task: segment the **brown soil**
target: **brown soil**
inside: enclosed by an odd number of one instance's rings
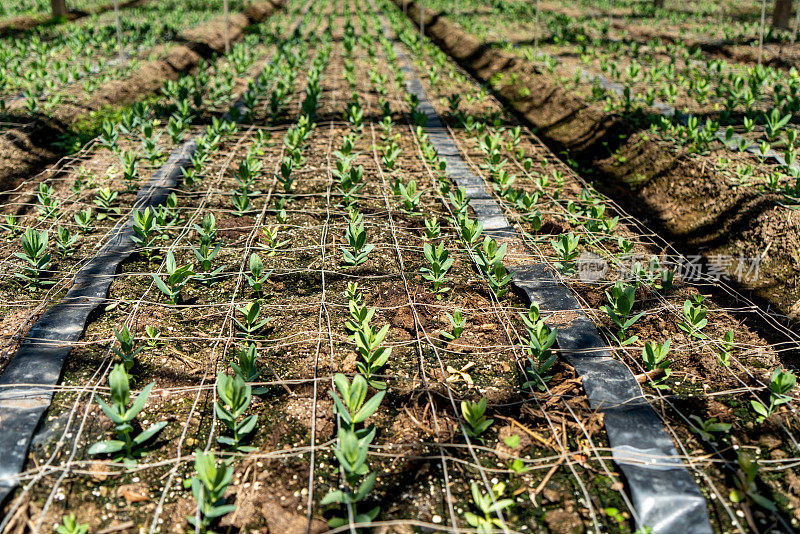
[[[190,453],[213,435],[213,374],[224,367],[246,340],[223,328],[235,304],[256,298],[246,284],[237,285],[236,274],[250,250],[244,247],[248,236],[273,272],[261,299],[270,326],[255,336],[267,389],[249,408],[260,420],[252,442],[259,452],[234,459],[235,478],[226,498],[238,507],[223,523],[250,532],[306,532],[307,486],[313,481],[314,503],[339,483],[339,470],[329,442],[336,425],[327,391],[331,371],[353,373],[356,360],[345,323],[348,317],[346,283],[359,278],[364,303],[377,308],[372,324],[391,325],[386,342],[393,347],[387,397],[373,419],[379,431],[371,467],[381,473],[373,498],[383,506],[380,519],[441,521],[448,507],[443,489],[450,491],[459,518],[471,499],[468,483],[480,465],[508,484],[508,494],[520,499],[508,522],[559,532],[585,531],[593,525],[575,480],[587,480],[593,508],[625,510],[620,479],[600,453],[607,446],[601,415],[591,410],[574,369],[559,359],[547,394],[519,388],[521,356],[513,347],[520,343],[509,331],[521,327],[517,313],[527,304],[512,292],[498,310],[447,220],[446,205],[436,192],[434,176],[417,154],[415,138],[404,122],[408,114],[403,91],[388,88],[402,152],[396,171],[382,171],[380,157],[374,152],[377,96],[367,76],[371,66],[362,54],[357,58],[358,94],[368,117],[354,150],[368,177],[357,205],[365,215],[370,242],[376,245],[367,263],[355,269],[343,265],[339,251],[346,222],[345,210],[327,192],[333,187],[330,156],[350,129],[339,117],[350,92],[342,77],[343,59],[338,45],[325,74],[317,125],[304,148],[305,157],[280,235],[292,243],[268,256],[257,225],[276,223],[266,195],[255,197],[258,210],[267,202],[263,218],[231,216],[230,191],[236,187],[233,168],[244,156],[251,131],[229,139],[208,164],[204,185],[179,190],[182,223],[169,231],[179,264],[194,263],[188,247],[195,239],[186,217],[215,213],[225,275],[216,285],[187,285],[183,306],[166,306],[152,289],[149,273],[158,265],[138,255],[125,264],[110,290],[109,301],[117,304],[88,324],[83,342],[74,348],[44,427],[46,436],[32,452],[30,466],[40,466],[50,457],[69,465],[70,473],[60,487],[64,498],[55,501],[43,519],[50,525],[72,510],[94,530],[131,523],[130,531],[149,523],[159,495],[164,495],[163,531],[184,531],[184,518],[194,510],[191,494],[181,482],[192,475]],[[673,372],[667,395],[652,404],[669,421],[706,476],[727,495],[729,485],[717,460],[680,419],[690,414],[733,422],[737,443],[758,444],[787,458],[791,449],[774,426],[753,428],[751,415],[730,402],[747,398],[725,391],[740,384],[731,373],[754,386],[753,376],[711,365],[715,357],[710,347],[683,338],[675,314],[665,309],[665,300],[675,309],[697,292],[683,285],[662,296],[639,291],[636,308],[649,311],[634,331],[643,340],[675,339]],[[170,421],[139,471],[122,473],[120,468],[87,456],[86,446],[111,435],[113,426],[78,390],[99,380],[91,375],[107,361],[112,329],[129,320],[141,347],[144,326],[156,326],[163,338],[137,355],[135,388],[154,380],[158,383],[142,417]],[[547,218],[546,231],[536,233],[519,221],[513,223],[536,236],[526,238],[547,247],[549,234],[582,229],[564,214],[567,201],[578,203],[586,184],[527,132],[521,145],[545,173],[555,168],[564,174],[564,184],[543,188],[540,205]],[[421,276],[423,219],[435,214],[443,224],[441,241],[452,247],[451,291],[438,300]],[[743,361],[758,369],[759,378],[779,361],[777,352],[709,299],[708,335],[715,340],[727,329],[735,329]],[[474,463],[461,444],[457,401],[486,396],[494,422]],[[42,518],[42,506],[62,471],[54,470],[35,483],[19,513],[19,525]],[[394,178],[417,180],[423,193],[419,215],[400,214],[387,184]],[[270,190],[287,124],[271,128],[272,138],[256,188]],[[446,344],[437,333],[450,325],[443,311],[461,307],[470,320],[461,338]],[[604,285],[582,284],[574,288],[603,326]],[[439,113],[449,121],[440,98],[453,92],[470,96],[478,91],[477,84],[445,81],[447,92],[424,85]],[[482,154],[470,132],[454,127],[454,138],[479,176]],[[494,100],[472,100],[461,109],[475,118],[502,111]],[[510,456],[527,459],[532,471],[511,475],[504,467]],[[709,499],[717,530],[732,530],[720,503]],[[54,442],[75,439],[77,457],[54,456]],[[642,368],[638,349],[627,347],[614,352],[634,369]],[[636,242],[637,252],[652,251],[624,221],[616,234]],[[630,532],[629,523],[599,516],[600,527],[610,532]],[[79,439],[63,427],[72,411],[86,422]],[[315,503],[308,531],[324,530],[321,507]],[[515,183],[529,193],[539,190],[527,172]],[[289,109],[297,109],[304,85],[299,79]],[[453,468],[446,481],[438,462],[443,453]],[[509,243],[509,257],[527,254],[522,243]],[[110,156],[104,148],[90,147],[98,161]],[[317,443],[315,464],[308,462],[308,445]],[[788,468],[773,475],[782,490]],[[703,377],[717,396],[702,395]],[[268,121],[261,104],[255,124]],[[796,425],[796,416],[780,414],[787,424]],[[556,322],[569,322],[568,314],[557,314]],[[513,447],[505,440],[517,435],[520,441]],[[337,26],[334,42],[341,41],[341,24]],[[231,347],[217,345],[222,337],[231,341]],[[467,369],[474,387],[458,370]],[[166,479],[174,465],[178,479]]]
[[[647,224],[654,226],[666,240],[685,253],[700,254],[707,259],[716,255],[763,256],[759,272],[764,275],[756,285],[738,287],[789,315],[800,296],[798,288],[798,221],[777,205],[777,198],[752,189],[733,189],[714,173],[714,167],[701,157],[692,157],[684,151],[640,133],[620,116],[604,112],[601,104],[586,101],[565,89],[557,79],[540,71],[531,63],[511,53],[491,48],[440,14],[425,10],[425,30],[432,40],[475,77],[491,84],[496,94],[535,127],[538,134],[557,154],[566,151],[584,167],[598,170],[599,187]],[[413,2],[406,2],[408,15],[419,23],[419,7]],[[394,0],[401,8],[404,0]]]

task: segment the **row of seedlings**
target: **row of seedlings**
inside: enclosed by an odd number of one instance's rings
[[[792,494],[786,494],[785,470],[775,465],[791,457],[793,407],[794,373],[780,364],[796,344],[796,338],[756,310],[726,309],[707,294],[725,295],[727,287],[706,277],[693,287],[660,263],[666,258],[657,254],[665,246],[646,234],[635,235],[644,228],[634,220],[612,216],[622,211],[584,183],[517,126],[507,127],[501,113],[493,113],[453,96],[463,94],[463,75],[451,70],[451,76],[436,75],[441,51],[430,49],[427,68],[435,73],[427,77],[434,92],[448,108],[448,121],[474,163],[475,172],[482,173],[505,206],[510,219],[515,218],[524,232],[529,249],[545,253],[548,262],[570,282],[608,334],[608,341],[661,402],[674,437],[695,468],[704,464],[688,451],[710,451],[722,465],[707,464],[698,472],[719,522],[729,522],[741,530],[771,524],[789,526]],[[575,280],[579,254],[587,252],[602,260],[624,280]],[[674,400],[674,394],[698,400],[693,404]],[[763,335],[784,339],[772,347]],[[523,148],[528,140],[534,141],[532,156]],[[768,454],[762,461],[760,477],[756,458]],[[761,480],[770,482],[768,489],[760,489]],[[536,202],[531,202],[529,190],[535,191]],[[782,502],[786,516],[776,512]],[[738,426],[746,437],[731,431]],[[606,289],[604,298],[597,290]]]
[[[31,453],[43,468],[27,472],[24,492],[11,507],[18,506],[27,499],[42,504],[36,521],[41,524],[54,504],[67,500],[67,507],[78,511],[82,519],[104,524],[113,519],[142,513],[134,509],[122,509],[106,498],[114,493],[161,491],[161,497],[147,518],[151,531],[160,530],[165,521],[183,523],[188,514],[203,528],[217,520],[215,512],[224,511],[212,497],[228,470],[216,468],[211,455],[199,454],[195,466],[196,482],[189,482],[178,498],[175,492],[190,475],[184,476],[184,460],[170,461],[170,455],[191,440],[200,445],[196,437],[185,438],[190,427],[176,428],[177,414],[187,409],[186,426],[194,413],[193,403],[170,399],[170,384],[177,392],[209,393],[215,382],[190,378],[187,384],[176,385],[179,369],[187,370],[189,363],[163,356],[170,346],[193,345],[185,354],[202,353],[208,349],[197,335],[184,337],[184,329],[198,320],[190,316],[201,308],[190,304],[189,288],[217,287],[238,274],[213,265],[232,253],[222,249],[214,217],[209,213],[202,215],[203,206],[216,199],[230,199],[221,188],[234,155],[241,154],[245,142],[251,141],[250,158],[269,147],[269,133],[251,127],[245,135],[236,132],[244,115],[256,108],[255,123],[269,116],[264,114],[277,69],[288,69],[283,57],[297,53],[289,46],[276,52],[273,66],[265,56],[270,44],[283,41],[284,28],[300,19],[300,6],[295,5],[270,28],[277,33],[264,32],[262,39],[251,40],[259,47],[247,56],[248,67],[238,70],[230,95],[243,94],[244,106],[234,107],[221,120],[213,108],[200,107],[207,83],[229,78],[227,69],[218,77],[199,71],[196,78],[166,87],[163,109],[190,108],[195,116],[190,122],[198,125],[185,133],[199,132],[191,166],[184,169],[186,189],[173,194],[165,209],[171,209],[169,220],[159,220],[159,211],[143,210],[134,214],[134,227],[141,249],[135,262],[127,264],[112,289],[105,315],[88,327],[87,344],[74,351],[65,374],[68,386],[57,396],[48,418],[51,425],[66,425],[60,443],[47,442]],[[235,406],[239,379],[224,379],[219,384],[218,414],[234,414],[242,406]],[[99,399],[107,375],[112,396],[98,402],[115,426],[116,439],[104,440],[106,426],[90,399],[94,392]],[[101,473],[84,488],[65,475],[88,465]],[[152,394],[153,384],[146,386],[129,407],[128,384],[141,384],[153,377],[161,389]],[[64,464],[63,475],[52,481],[49,465]],[[83,514],[76,503],[90,508],[100,502],[100,512]],[[246,428],[239,426],[231,439],[237,442]],[[258,83],[246,84],[254,71],[256,65]],[[199,501],[196,513],[182,508]],[[215,346],[221,334],[219,330],[210,337]],[[65,439],[72,440],[72,450],[63,448]],[[148,416],[161,420],[148,427]],[[114,333],[114,343],[109,347],[108,332]],[[212,100],[212,106],[221,106],[220,98]],[[75,517],[65,515],[65,525]],[[232,325],[223,319],[223,329]],[[139,433],[139,424],[148,429]],[[185,241],[196,237],[196,244]],[[204,130],[198,126],[210,122]],[[201,434],[207,426],[196,429]]]

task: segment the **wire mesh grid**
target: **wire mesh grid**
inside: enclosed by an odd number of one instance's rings
[[[312,8],[304,38],[314,43],[331,18],[333,51],[324,72],[316,126],[304,146],[294,188],[282,193],[278,183],[286,153],[284,138],[297,119],[305,89],[305,68],[295,82],[286,117],[265,128],[244,126],[228,136],[206,165],[200,187],[178,190],[177,220],[154,258],[139,257],[125,265],[112,286],[105,313],[89,325],[83,340],[75,346],[46,425],[3,527],[29,515],[37,529],[75,502],[105,502],[102,481],[118,480],[148,493],[146,525],[152,533],[195,510],[183,484],[191,475],[192,449],[218,450],[217,374],[252,342],[258,346],[262,377],[252,384],[267,391],[250,408],[260,416],[255,452],[226,454],[235,466],[234,500],[240,505],[269,494],[318,529],[321,497],[342,484],[334,433],[340,423],[329,397],[335,372],[355,373],[357,358],[348,328],[347,282],[358,282],[365,304],[376,308],[373,322],[392,326],[385,345],[393,350],[389,365],[374,377],[388,382],[388,399],[374,420],[382,432],[368,454],[380,481],[375,499],[384,508],[376,524],[413,524],[444,530],[465,530],[465,512],[471,509],[469,481],[477,481],[496,504],[498,480],[513,486],[514,509],[495,513],[499,530],[526,530],[538,504],[566,503],[595,530],[610,525],[609,507],[635,514],[613,465],[600,419],[588,406],[575,374],[562,362],[542,390],[519,388],[519,376],[526,375],[525,332],[518,315],[528,310],[525,301],[513,293],[499,300],[481,271],[472,269],[473,254],[451,222],[454,207],[440,189],[440,175],[424,156],[425,139],[414,126],[406,96],[384,51],[371,60],[365,42],[378,42],[378,28],[372,26],[352,55],[342,50],[344,4]],[[136,385],[157,381],[141,423],[168,417],[168,435],[135,466],[120,474],[120,463],[91,460],[85,450],[110,431],[93,399],[107,396],[106,378],[115,360],[113,331],[127,325],[144,349]],[[585,184],[526,130],[520,143],[527,158],[548,160],[547,166],[531,172],[511,151],[504,152],[518,172],[517,183],[541,192],[541,211],[553,231],[524,233],[527,255],[555,268],[559,260],[549,242],[567,229],[579,234],[588,248],[611,262],[619,255],[609,233],[588,231],[583,223],[591,217],[570,212],[566,200],[580,201]],[[719,369],[730,377],[691,395],[757,399],[767,384],[764,374],[752,371],[751,358],[757,354],[772,366],[784,351],[794,350],[796,338],[783,328],[784,345],[770,344],[742,325],[737,316],[752,315],[768,321],[753,305],[738,308],[712,307],[708,315],[738,328],[730,365]],[[700,447],[688,429],[694,426],[683,400],[658,388],[646,389],[652,404],[660,411],[689,466],[721,511],[717,520],[745,529],[727,500],[727,484],[719,471],[729,460]],[[168,253],[180,264],[195,264],[195,242],[208,213],[215,215],[222,277],[188,287],[179,306],[166,305],[153,277],[164,277]],[[340,258],[350,214],[333,173],[337,150],[347,135],[354,135],[355,164],[370,178],[355,197],[372,250],[365,266],[347,267]],[[67,186],[97,159],[102,167],[104,150],[93,144],[58,166],[58,173],[47,179],[68,209],[53,219],[25,219],[43,230],[69,224],[75,210],[93,206],[87,194],[72,194]],[[441,222],[440,237],[455,260],[449,276],[452,289],[439,299],[420,275],[426,218],[436,215]],[[272,141],[258,156],[264,168],[250,211],[230,207],[236,167],[252,151],[258,131],[269,131]],[[248,263],[253,252],[259,254],[271,270],[268,287],[257,300],[269,321],[257,335],[242,336],[242,309],[254,300]],[[644,284],[636,299],[648,303],[642,319],[681,323],[688,288],[668,296]],[[23,296],[12,305],[23,310],[25,325],[58,297],[91,250],[80,250],[70,267],[54,272],[58,284],[33,298]],[[496,437],[470,437],[460,401],[488,397],[497,432]],[[591,192],[619,216],[619,232],[642,252],[665,250],[666,246],[608,199]],[[610,326],[604,330],[610,347],[646,384],[653,379],[639,357],[641,343],[622,345]],[[451,123],[450,132],[474,172],[493,185],[480,163],[484,156],[475,138]],[[718,336],[673,344],[670,356],[676,368],[699,351],[722,351]],[[595,295],[609,284],[595,281],[576,288],[585,310],[600,324],[606,324]],[[405,211],[393,188],[396,180],[415,180],[423,193],[416,212]],[[457,308],[467,317],[468,328],[460,338],[446,343],[441,335]],[[361,129],[340,117],[354,91],[365,113]],[[399,137],[390,137],[380,123],[380,101],[389,101]],[[37,179],[21,187],[16,207],[35,207]],[[496,112],[506,128],[515,123],[494,100],[486,100],[474,116]],[[391,138],[401,147],[394,169],[386,167],[382,146]],[[789,470],[797,459],[764,459],[763,470]],[[125,515],[108,502],[97,511],[101,522]],[[557,187],[541,187],[541,177],[556,168],[562,175]],[[670,374],[684,383],[699,376],[697,365]],[[451,82],[464,95],[480,89],[467,79]],[[354,87],[340,75],[347,60],[355,64]],[[436,64],[428,54],[417,71],[429,76]],[[503,201],[507,216],[525,228],[513,205]],[[10,286],[16,261],[7,260],[3,282]],[[514,435],[532,451],[517,459]],[[370,71],[388,75],[383,94]],[[98,243],[108,236],[113,221],[99,226]],[[446,95],[449,88],[426,86],[430,94]],[[4,258],[17,249],[12,240],[4,245]],[[781,429],[796,444],[790,422]],[[25,327],[18,325],[9,339],[19,339]],[[314,58],[320,47],[312,43],[307,57]],[[545,313],[557,319],[562,310],[548,309]],[[711,279],[706,286],[729,290]],[[510,470],[512,458],[522,463]]]

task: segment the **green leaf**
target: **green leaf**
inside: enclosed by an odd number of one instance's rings
[[[126,420],[130,421],[143,409],[154,386],[156,382],[152,382],[146,386],[142,390],[137,396],[130,408],[126,411],[125,416]]]
[[[97,396],[96,401],[103,411],[115,424],[119,425],[124,423],[125,421],[115,410],[104,401]]]
[[[345,425],[348,426],[352,424],[352,419],[349,411],[342,402],[338,395],[333,391],[329,389],[329,393],[333,400],[335,406],[335,410],[338,415],[342,418]]]
[[[162,281],[160,277],[152,273],[151,275],[156,285],[162,293],[171,299],[173,298],[173,294],[170,288]]]
[[[120,440],[111,440],[99,442],[91,446],[88,451],[88,454],[92,455],[103,454],[110,454],[118,452],[125,448],[125,442]]]
[[[503,499],[494,503],[490,506],[488,512],[493,513],[505,509],[511,506],[513,506],[514,502],[512,499]]]
[[[154,436],[159,432],[167,425],[167,421],[163,421],[153,425],[145,431],[136,436],[133,440],[135,444],[140,445],[146,442]]]
[[[239,426],[237,430],[239,434],[244,435],[248,434],[252,432],[258,420],[257,416],[254,414],[245,419]]]
[[[346,504],[348,499],[346,495],[343,491],[339,490],[333,490],[326,495],[321,501],[320,504],[323,506],[333,504]]]
[[[357,412],[353,418],[353,423],[360,423],[364,421],[377,411],[386,392],[381,390],[365,403],[361,409]]]
[[[215,506],[204,515],[209,518],[214,518],[223,516],[236,510],[236,505],[222,505],[220,506]]]
[[[756,412],[764,417],[770,416],[767,409],[765,405],[759,401],[755,400],[751,400],[751,406]]]
[[[370,472],[364,479],[359,486],[354,496],[354,500],[357,502],[363,500],[367,496],[374,486],[378,472]]]

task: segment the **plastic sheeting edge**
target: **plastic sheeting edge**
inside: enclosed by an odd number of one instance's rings
[[[623,363],[613,358],[594,325],[582,311],[570,289],[557,281],[544,264],[508,267],[513,276],[512,283],[524,292],[532,302],[540,303],[544,310],[574,310],[578,316],[568,327],[558,329],[557,342],[560,354],[573,366],[581,377],[591,407],[603,413],[613,459],[626,478],[639,525],[651,527],[657,534],[712,533],[705,499],[678,455],[672,440],[660,418],[647,401],[635,377]],[[412,68],[404,51],[395,47],[406,79],[406,89],[418,97],[420,110],[427,115],[426,134],[446,163],[447,174],[472,197],[470,205],[489,233],[511,236],[517,234],[505,217],[500,206],[493,200],[481,178],[472,173],[429,100],[421,82]]]

